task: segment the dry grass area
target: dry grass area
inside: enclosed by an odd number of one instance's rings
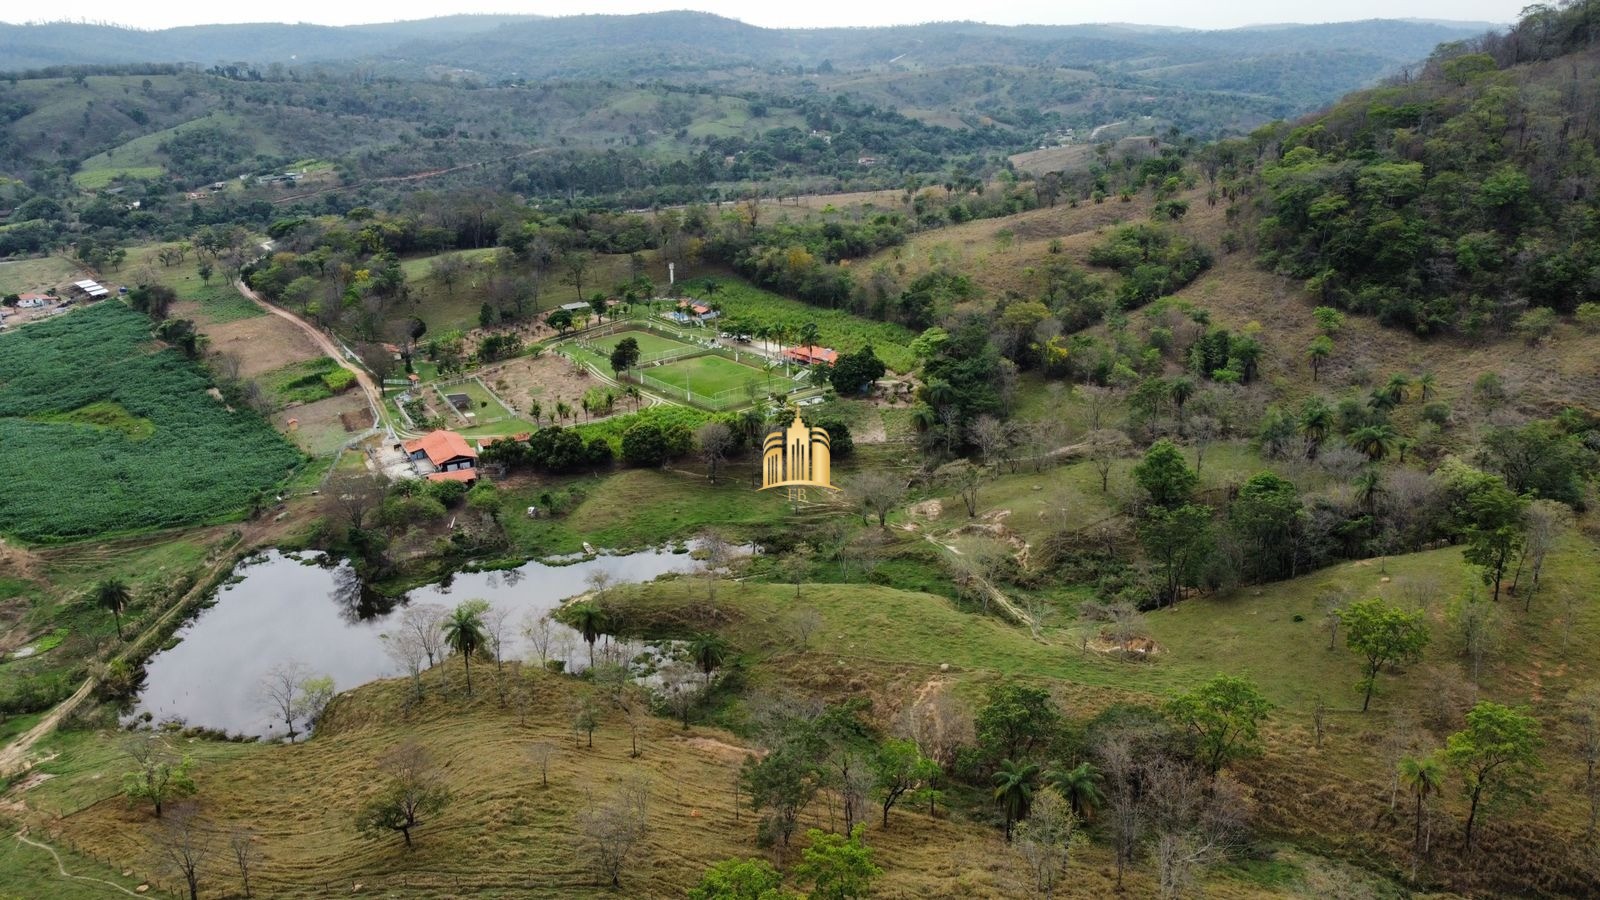
[[[612,896],[579,861],[570,844],[573,814],[588,802],[642,779],[649,784],[649,833],[645,848],[624,875],[624,896],[681,897],[710,863],[732,856],[760,856],[751,811],[734,809],[733,779],[749,748],[730,734],[700,727],[685,732],[668,720],[652,719],[641,733],[641,756],[630,758],[631,739],[619,712],[606,708],[592,748],[575,745],[567,711],[589,687],[573,679],[509,668],[505,677],[527,696],[526,720],[513,701],[497,705],[490,666],[475,674],[476,698],[466,701],[457,665],[427,676],[432,698],[417,710],[402,707],[408,686],[399,681],[372,685],[347,698],[324,733],[300,745],[267,747],[216,746],[198,770],[202,810],[217,830],[243,821],[256,829],[263,858],[252,880],[260,893],[278,897],[320,897],[351,892],[410,897],[498,896],[537,897]],[[877,892],[880,896],[960,898],[1021,896],[1020,864],[989,826],[926,814],[926,810],[897,809],[887,830],[871,818],[867,837],[886,873]],[[116,794],[115,779],[79,771],[71,784],[57,777],[23,793],[37,833],[98,858],[124,859],[137,874],[153,875],[150,845],[159,828],[144,809],[130,809]],[[359,837],[351,825],[354,809],[377,782],[376,758],[403,739],[419,742],[440,762],[455,800],[442,815],[415,831],[415,848],[407,852],[398,836],[376,842]],[[1090,846],[1077,853],[1068,897],[1104,897],[1111,891],[1112,863],[1103,848]],[[208,896],[238,890],[232,868],[216,858],[203,882]],[[1228,899],[1268,895],[1249,884],[1219,879],[1208,894]],[[539,741],[555,745],[546,788],[527,750]],[[828,806],[820,801],[811,807],[802,827],[828,827]],[[1128,885],[1136,897],[1153,893],[1155,884],[1136,872]],[[797,859],[802,838],[782,863]],[[108,769],[117,761],[100,750]]]
[[[271,416],[272,424],[308,453],[319,456],[333,452],[356,434],[374,425],[371,410],[362,392],[352,391],[308,404],[298,405],[281,410]]]
[[[565,402],[578,411],[583,393],[605,385],[587,371],[563,357],[553,354],[544,354],[537,358],[525,356],[485,367],[475,372],[496,394],[514,406],[519,413],[527,413],[532,402],[540,403],[545,420],[553,416],[557,402]]]
[[[1088,168],[1097,159],[1096,144],[1083,143],[1051,147],[1011,155],[1010,160],[1019,171],[1040,175],[1051,172],[1069,172]],[[1120,139],[1113,145],[1108,159],[1119,162],[1125,155],[1131,154],[1138,158],[1153,154],[1152,138],[1148,136],[1131,136]]]
[[[251,378],[293,363],[320,357],[324,354],[305,333],[281,317],[270,315],[262,315],[213,324],[202,324],[201,329],[210,340],[210,351],[234,356],[239,360],[239,377]],[[184,315],[184,303],[174,307],[174,315]]]

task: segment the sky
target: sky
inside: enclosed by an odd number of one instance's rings
[[[571,15],[586,13],[637,13],[690,7],[767,27],[865,26],[955,20],[979,20],[996,24],[1068,24],[1092,22],[1118,22],[1203,28],[1224,28],[1263,23],[1344,21],[1377,18],[1415,18],[1511,22],[1528,0],[1336,0],[1315,4],[1285,4],[1278,0],[1212,0],[993,0],[980,4],[950,0],[883,0],[871,4],[852,0],[809,0],[803,3],[782,3],[764,0],[467,0],[459,6],[442,5],[435,0],[282,0],[267,4],[229,4],[184,0],[129,4],[124,0],[58,0],[42,8],[18,3],[0,13],[0,22],[58,20],[102,22],[146,28],[230,22],[275,21],[338,25],[414,19],[459,12]]]

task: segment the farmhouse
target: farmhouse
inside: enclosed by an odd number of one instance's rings
[[[805,365],[820,364],[832,366],[837,360],[838,352],[830,348],[812,345],[808,346],[789,347],[783,351],[783,355],[794,361]]]
[[[702,303],[685,300],[679,302],[677,310],[663,314],[664,317],[680,324],[704,324],[714,320],[720,316],[719,312]]]
[[[453,480],[471,483],[477,479],[476,466],[478,454],[460,434],[445,430],[436,430],[418,439],[405,441],[400,446],[411,461],[414,470],[431,480]]]
[[[45,294],[33,293],[27,293],[19,295],[17,307],[21,309],[34,309],[46,307],[52,303],[55,298]]]

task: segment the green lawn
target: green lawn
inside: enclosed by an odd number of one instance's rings
[[[638,343],[641,356],[647,359],[656,354],[679,350],[690,349],[688,344],[644,330],[627,330],[596,339],[592,342],[596,349],[609,354],[622,339],[630,337],[634,338]]]
[[[724,391],[739,389],[753,381],[764,386],[767,376],[763,371],[719,356],[706,355],[650,368],[644,373],[667,384],[703,395],[717,395]]]

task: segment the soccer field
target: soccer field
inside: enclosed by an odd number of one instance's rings
[[[707,355],[678,361],[644,370],[646,374],[667,384],[703,395],[715,395],[725,391],[743,387],[751,381],[763,386],[767,377],[763,371],[719,356]]]
[[[608,355],[621,340],[632,336],[638,343],[641,356],[648,358],[655,354],[671,351],[688,349],[691,345],[642,330],[626,330],[597,339],[592,343],[596,350]]]

